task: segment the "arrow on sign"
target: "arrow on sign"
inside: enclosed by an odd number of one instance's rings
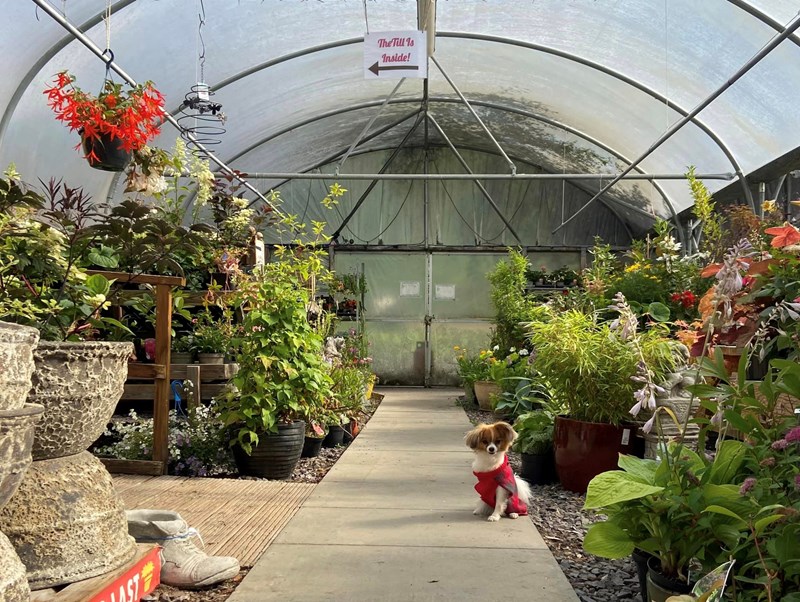
[[[416,65],[380,65],[377,61],[368,69],[378,77],[380,71],[401,70],[418,70],[420,66]]]

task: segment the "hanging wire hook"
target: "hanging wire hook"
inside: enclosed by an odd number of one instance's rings
[[[107,68],[110,69],[111,64],[114,60],[114,52],[109,48],[107,48],[103,51],[102,56]]]

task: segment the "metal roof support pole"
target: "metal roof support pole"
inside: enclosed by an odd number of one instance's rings
[[[421,109],[417,109],[397,120],[375,131],[362,139],[359,144],[364,144],[400,125],[412,117],[416,117],[421,111]],[[343,154],[344,150],[340,150],[331,154],[309,167],[302,170],[304,172],[318,169],[327,164],[332,162]],[[284,184],[288,180],[284,180],[274,187],[277,188]]]
[[[459,97],[497,148],[510,167],[512,175],[516,173],[516,167],[499,143],[468,101],[453,81],[447,74],[433,55],[430,59],[436,66]]]
[[[110,61],[106,59],[103,51],[65,18],[58,13],[56,9],[45,0],[31,0],[54,20],[68,31],[80,42],[99,58],[105,62],[109,68],[115,72],[132,86],[136,86],[137,82],[112,60]],[[284,217],[283,213],[247,181],[241,178],[225,163],[211,153],[190,133],[186,133],[188,138],[196,147],[204,152],[223,172],[232,176],[241,182],[243,186],[255,194],[266,204],[271,207],[277,216]],[[165,113],[165,119],[180,131],[184,131],[172,115]]]
[[[388,104],[398,91],[404,82],[406,78],[401,78],[387,98],[383,102],[378,110],[368,122],[351,145],[335,169],[336,176],[338,176],[340,168],[342,167],[352,152],[369,130]]]
[[[534,173],[500,174],[496,173],[480,174],[441,174],[437,173],[427,174],[403,174],[399,173],[369,174],[345,173],[338,177],[343,180],[426,180],[543,180],[604,180],[610,178],[611,174],[561,173]],[[327,180],[336,178],[334,174],[325,173],[279,172],[254,172],[241,174],[242,178],[251,179],[296,179]],[[656,174],[637,173],[635,174],[625,174],[621,179],[650,181],[655,180],[685,180],[685,174],[668,173]],[[695,174],[698,179],[731,181],[735,176],[730,173],[710,173],[706,174]],[[655,217],[651,213],[646,214]]]
[[[336,241],[343,230],[364,202],[378,182],[378,178],[374,178],[370,183],[351,210],[343,220],[331,237],[332,240]],[[414,124],[381,168],[379,174],[384,174],[419,125],[423,118],[423,115],[420,111]],[[343,177],[348,177],[345,173]]]
[[[474,179],[475,184],[511,233],[521,245],[525,246],[522,240],[506,217],[505,217],[500,209],[486,189],[478,179]],[[470,175],[474,175],[468,164],[445,133],[441,127],[432,115],[428,114],[427,118],[446,142],[462,166]]]
[[[639,157],[570,217],[552,232],[559,230],[576,217],[590,204],[618,182],[638,164],[653,152],[723,93],[742,77],[796,30],[800,27],[800,13],[789,24],[785,30],[771,40],[730,78],[726,82],[700,103],[687,115],[671,127],[661,136]]]

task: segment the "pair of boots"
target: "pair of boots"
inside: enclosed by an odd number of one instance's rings
[[[177,512],[162,510],[134,510],[126,512],[129,533],[139,543],[155,543],[161,546],[161,583],[184,589],[195,589],[209,586],[234,577],[238,574],[240,567],[237,559],[230,557],[221,557],[209,556],[192,543],[191,538],[199,535],[197,531],[189,526]]]

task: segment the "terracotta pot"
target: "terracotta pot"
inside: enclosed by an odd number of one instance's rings
[[[26,404],[22,409],[11,411],[0,411],[0,508],[1,510],[16,491],[31,463],[31,449],[34,438],[34,427],[41,417],[44,409],[41,405]]]
[[[0,412],[10,410],[20,410],[24,405],[31,386],[31,376],[34,370],[33,351],[39,341],[39,331],[33,328],[5,322],[0,322]]]
[[[557,473],[562,486],[567,490],[579,493],[585,493],[589,482],[597,474],[618,468],[618,453],[633,455],[636,430],[635,425],[613,426],[608,424],[585,422],[558,416],[555,421],[554,446]]]
[[[241,475],[255,476],[270,479],[288,479],[291,475],[301,456],[305,437],[305,423],[301,421],[295,421],[290,424],[282,424],[278,426],[278,433],[259,434],[259,444],[253,447],[250,456],[238,446],[233,447],[234,458],[238,469]]]
[[[0,601],[5,602],[28,602],[30,599],[30,589],[27,582],[25,566],[20,560],[11,544],[5,535],[0,531]]]
[[[124,511],[109,474],[103,465],[89,451],[70,456],[33,462],[16,493],[0,513],[0,529],[7,535],[27,569],[27,579],[32,590],[71,583],[113,571],[128,562],[136,552],[135,541],[129,536]]]
[[[500,395],[502,391],[501,387],[492,381],[485,381],[479,380],[474,383],[475,396],[478,402],[480,409],[489,411],[493,410],[491,399],[491,395]]]
[[[33,459],[38,460],[73,455],[86,450],[105,429],[123,392],[127,371],[127,362],[134,350],[133,343],[115,342],[49,342],[41,341],[34,352],[36,367],[32,377],[32,387],[28,401],[45,406],[44,415],[36,430],[33,448]]]

